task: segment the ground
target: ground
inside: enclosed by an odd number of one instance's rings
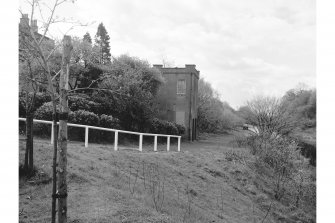
[[[247,149],[236,147],[234,143],[235,133],[221,135],[210,135],[196,142],[182,142],[181,152],[177,152],[177,145],[173,142],[170,152],[166,152],[166,145],[160,144],[158,152],[153,152],[153,145],[144,145],[142,153],[129,147],[121,147],[119,151],[113,151],[113,145],[91,144],[86,149],[83,142],[68,142],[68,222],[76,223],[83,222],[212,222],[232,222],[236,223],[249,222],[315,222],[315,209],[307,213],[274,201],[264,182],[252,170],[249,165],[252,160]],[[19,222],[50,222],[51,216],[51,184],[52,147],[49,140],[43,139],[35,139],[35,165],[38,170],[37,175],[30,179],[20,177],[19,188]],[[19,150],[20,163],[24,162],[24,140],[20,139]]]

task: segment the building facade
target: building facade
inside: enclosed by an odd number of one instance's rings
[[[157,96],[157,101],[159,106],[160,114],[159,113],[160,118],[166,120],[170,121],[175,122],[182,125],[186,128],[185,136],[191,141],[197,139],[198,130],[197,129],[197,123],[198,91],[198,84],[200,72],[197,70],[195,65],[187,65],[183,68],[163,68],[163,65],[152,65],[161,71],[166,83],[160,87]]]

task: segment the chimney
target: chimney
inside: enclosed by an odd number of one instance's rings
[[[32,20],[31,29],[32,27],[33,32],[38,32],[37,20]]]
[[[22,18],[20,18],[20,26],[25,27],[29,26],[29,21],[28,14],[22,14]]]
[[[185,64],[185,68],[195,69],[196,65],[192,64]]]
[[[159,69],[163,68],[163,65],[159,64],[155,64],[152,66]]]

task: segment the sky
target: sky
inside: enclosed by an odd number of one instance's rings
[[[72,3],[64,3],[57,8],[55,15],[64,18],[76,20],[91,25],[83,27],[75,27],[66,34],[81,37],[88,31],[94,39],[99,23],[103,23],[110,37],[111,55],[116,56],[126,54],[147,60],[151,64],[162,64],[162,60],[167,61],[175,67],[183,67],[187,64],[195,64],[201,76],[218,91],[222,100],[226,101],[235,109],[245,104],[249,100],[258,95],[282,96],[286,91],[295,87],[300,83],[304,83],[311,87],[316,87],[316,11],[315,0],[209,0],[121,0],[79,0]],[[49,36],[61,38],[69,29],[70,24],[59,23],[52,25]],[[20,6],[22,11],[30,14],[30,10],[25,0],[20,0]],[[37,16],[39,26],[42,26],[42,18]],[[42,9],[45,18],[49,11]],[[46,1],[49,5],[54,1]]]

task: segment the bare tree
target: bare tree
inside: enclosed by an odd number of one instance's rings
[[[56,199],[58,196],[56,193],[56,187],[57,181],[56,176],[57,154],[57,121],[56,117],[57,111],[57,99],[58,97],[56,89],[55,77],[61,72],[53,72],[50,63],[50,59],[54,53],[57,48],[57,46],[50,50],[43,50],[43,45],[45,42],[50,40],[47,36],[49,29],[52,24],[61,21],[55,19],[55,14],[57,7],[69,0],[55,0],[51,7],[44,3],[44,4],[40,1],[36,0],[31,1],[27,1],[31,8],[30,19],[30,26],[29,24],[29,19],[23,20],[28,34],[31,39],[32,40],[26,43],[29,44],[29,48],[26,48],[26,50],[33,54],[44,71],[45,77],[47,79],[46,83],[41,83],[37,80],[33,79],[30,81],[40,84],[46,84],[47,90],[50,94],[53,107],[53,145],[54,149],[53,166],[53,177],[52,200],[52,222],[54,223],[56,218],[56,208],[55,210],[56,203]],[[41,8],[42,5],[46,6],[45,10],[49,10],[50,13],[48,17],[44,22],[44,30],[43,34],[39,34],[36,30],[33,24],[36,25],[36,20],[34,20],[36,10],[43,11]],[[19,10],[23,18],[28,16]],[[61,222],[66,222],[66,220],[62,219],[57,219]],[[69,28],[72,29],[73,27]]]
[[[290,111],[284,106],[280,98],[259,96],[252,100],[247,102],[247,106],[249,109],[249,114],[247,118],[246,118],[249,123],[257,127],[259,135],[268,134],[276,134],[285,135],[292,131],[296,126],[296,122],[293,118],[292,110]]]

